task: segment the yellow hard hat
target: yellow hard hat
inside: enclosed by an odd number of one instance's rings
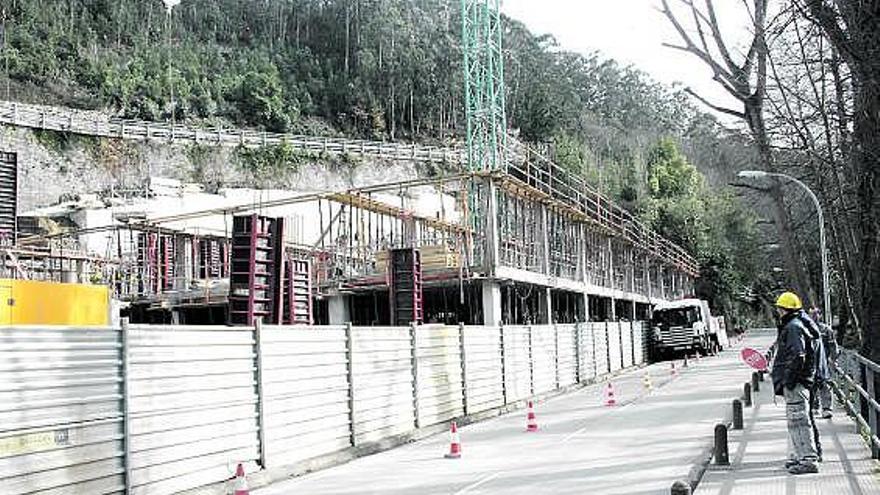
[[[798,310],[803,308],[802,303],[799,297],[795,293],[791,292],[785,292],[778,297],[775,305],[778,307],[791,310]]]

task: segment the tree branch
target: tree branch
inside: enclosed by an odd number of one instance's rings
[[[758,70],[755,91],[751,97],[758,101],[762,101],[766,92],[768,45],[766,45],[765,32],[765,27],[767,0],[755,0],[754,24],[755,30],[755,39],[757,48],[755,54],[758,64]]]
[[[745,119],[746,115],[742,112],[730,109],[713,104],[703,97],[695,92],[690,88],[685,88],[685,91],[690,95],[699,100],[700,102],[718,112],[734,116],[740,119]]]
[[[709,24],[713,34],[713,37],[721,55],[731,72],[734,73],[738,72],[742,70],[733,60],[721,34],[720,29],[712,0],[705,0],[706,5],[709,17]]]
[[[741,102],[745,103],[748,97],[746,96],[728,82],[723,79],[720,76],[716,75],[712,78],[717,82],[730,94]]]
[[[860,58],[856,53],[853,46],[853,42],[838,22],[837,17],[837,13],[822,0],[804,0],[808,9],[812,15],[812,19],[819,25],[841,53],[854,69],[858,64]],[[798,9],[802,12],[805,17],[810,18],[800,5],[798,1]]]
[[[700,49],[693,41],[682,25],[672,12],[670,8],[667,0],[662,0],[662,11],[672,24],[678,33],[681,40],[685,43],[685,47],[668,45],[664,43],[664,45],[673,48],[682,49],[693,54],[702,60],[712,69],[715,74],[720,76],[731,82],[735,80],[733,74],[720,64],[707,52]]]
[[[710,53],[710,49],[703,29],[703,23],[701,20],[701,14],[695,6],[692,0],[683,0],[686,4],[690,6],[692,13],[695,25],[705,53]]]

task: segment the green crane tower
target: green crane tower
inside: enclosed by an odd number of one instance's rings
[[[501,0],[462,0],[462,43],[464,70],[466,120],[467,124],[467,157],[468,169],[475,172],[496,171],[506,171],[507,123],[505,105],[505,91],[501,17],[500,10]],[[497,269],[499,248],[497,231],[498,221],[498,199],[494,183],[487,179],[482,185],[471,180],[466,195],[466,213],[469,230],[465,243],[469,265],[474,264],[482,265],[484,275],[494,275]]]
[[[507,144],[507,124],[505,106],[505,91],[500,8],[501,0],[462,0],[462,41],[464,61],[465,101],[466,109],[468,168],[473,171],[502,170],[506,169],[504,152]]]

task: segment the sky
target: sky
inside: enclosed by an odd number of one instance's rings
[[[660,10],[660,0],[502,0],[502,11],[509,16],[522,22],[535,34],[552,34],[562,49],[586,54],[597,51],[623,65],[631,65],[651,75],[654,79],[667,84],[680,83],[715,103],[741,111],[741,106],[712,80],[712,72],[693,55],[663,46],[663,42],[679,44],[678,34]],[[750,38],[748,14],[740,0],[715,0],[715,9],[725,37],[736,40],[735,47],[742,49]],[[669,0],[676,12],[682,12],[681,20],[690,19],[681,8],[681,0]]]

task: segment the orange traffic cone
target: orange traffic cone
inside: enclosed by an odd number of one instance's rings
[[[450,439],[451,439],[450,446],[450,451],[444,457],[448,459],[457,459],[461,457],[461,443],[460,436],[458,431],[456,422],[451,422]]]
[[[527,432],[538,432],[538,425],[536,420],[536,416],[534,410],[533,401],[528,401],[527,414]]]
[[[249,495],[249,490],[247,484],[244,468],[242,463],[238,463],[235,475],[234,491],[234,495]]]
[[[606,398],[605,402],[605,406],[612,407],[616,405],[615,395],[614,394],[614,388],[612,383],[608,382],[605,392],[605,396]]]

